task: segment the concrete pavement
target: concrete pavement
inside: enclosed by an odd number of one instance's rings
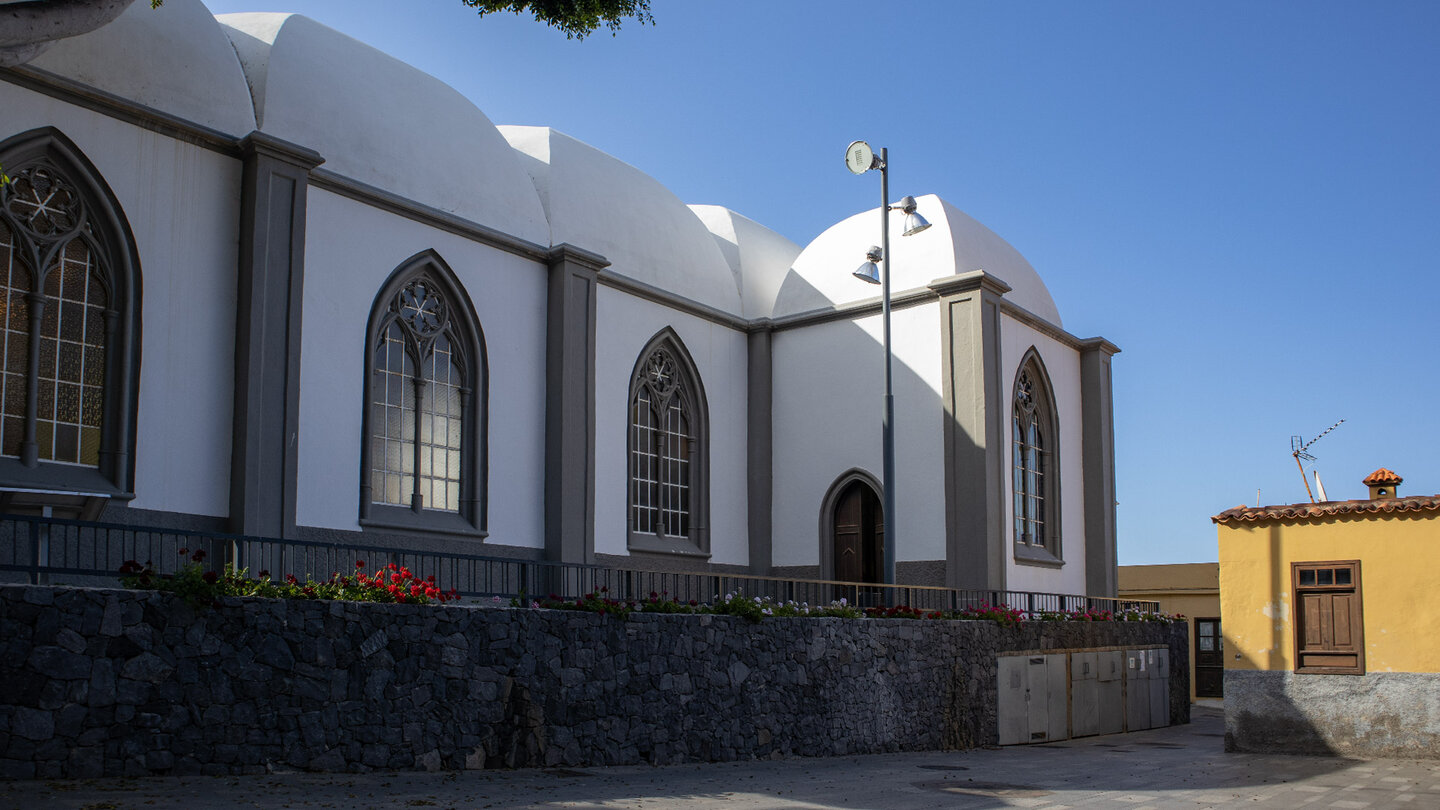
[[[465,810],[484,808],[654,808],[777,810],[908,810],[912,808],[1046,808],[1297,808],[1437,810],[1440,806],[1440,761],[1358,760],[1223,753],[1223,720],[1220,710],[1198,706],[1188,726],[1006,749],[654,767],[644,766],[461,773],[283,774],[249,777],[184,777],[0,783],[0,810],[237,810],[241,808],[430,808]]]

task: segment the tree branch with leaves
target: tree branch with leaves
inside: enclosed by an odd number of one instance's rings
[[[583,39],[603,25],[612,31],[612,35],[619,30],[623,21],[632,18],[640,24],[654,24],[650,10],[650,0],[459,0],[464,4],[476,9],[481,16],[500,12],[531,13],[536,20],[561,31],[570,39]],[[152,9],[160,7],[165,0],[151,0]]]

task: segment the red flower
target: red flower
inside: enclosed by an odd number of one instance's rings
[[[202,575],[202,579],[207,583],[212,585],[216,583],[218,579],[217,573],[213,571],[207,571]]]
[[[202,549],[197,549],[191,557],[192,561],[198,563],[204,560],[208,554]]]
[[[361,569],[365,567],[366,563],[362,560],[357,560],[354,566],[358,569]]]
[[[258,573],[258,577],[262,579],[270,577],[270,572],[267,570],[262,570]]]

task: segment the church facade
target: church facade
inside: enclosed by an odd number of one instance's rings
[[[141,3],[98,31],[57,42],[23,65],[0,69],[0,164],[12,180],[0,192],[0,295],[5,343],[0,392],[0,507],[113,522],[667,570],[713,570],[874,582],[883,544],[894,543],[900,583],[1112,596],[1116,593],[1111,342],[1068,334],[1040,276],[1012,246],[939,196],[918,198],[931,229],[890,242],[904,252],[893,279],[896,414],[896,538],[885,538],[880,507],[882,356],[878,291],[850,276],[877,235],[879,211],[858,212],[802,247],[729,209],[683,203],[654,178],[551,128],[499,126],[441,81],[304,17],[279,14],[212,15],[198,0],[169,0],[157,11]]]

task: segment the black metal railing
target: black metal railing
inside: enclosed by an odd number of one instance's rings
[[[363,561],[368,572],[392,563],[405,567],[421,578],[433,576],[441,587],[468,598],[530,601],[551,597],[572,600],[594,592],[619,601],[642,601],[652,597],[708,604],[735,594],[822,606],[841,600],[860,607],[895,605],[942,611],[1000,605],[1030,613],[1096,610],[1158,612],[1156,602],[1006,590],[965,590],[919,585],[889,585],[771,577],[715,572],[666,572],[386,547],[258,537],[39,517],[0,515],[0,579],[38,584],[117,585],[120,566],[129,559],[146,564],[159,574],[175,573],[196,550],[205,550],[204,567],[218,571],[230,564],[255,576],[264,570],[275,581],[291,575],[302,581],[356,573],[356,563]]]

